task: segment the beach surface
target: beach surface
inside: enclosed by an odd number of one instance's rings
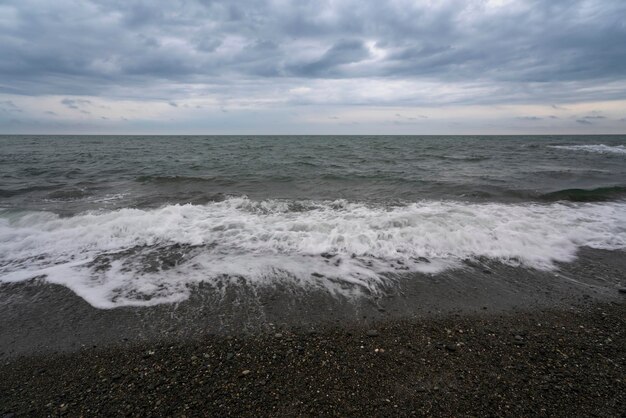
[[[295,327],[250,335],[206,336],[197,339],[107,347],[86,347],[76,352],[28,356],[5,360],[0,368],[0,409],[4,416],[110,416],[114,415],[181,416],[494,416],[622,416],[626,400],[626,304],[622,302],[589,303],[567,308],[497,314],[452,314],[421,319],[381,320],[368,325],[332,326],[315,329]]]
[[[626,400],[626,296],[622,288],[626,259],[621,252],[582,249],[575,262],[562,265],[558,272],[533,271],[491,262],[469,264],[463,269],[432,275],[414,275],[389,287],[383,296],[349,299],[322,291],[306,291],[288,286],[256,289],[240,284],[216,295],[212,288],[196,288],[191,297],[178,305],[96,309],[64,287],[36,281],[7,284],[2,286],[1,317],[0,413],[4,416],[89,416],[120,415],[191,416],[421,416],[621,416]]]

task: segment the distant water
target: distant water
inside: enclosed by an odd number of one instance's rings
[[[96,307],[140,306],[184,300],[199,282],[214,285],[225,280],[243,280],[260,286],[286,280],[298,285],[320,287],[341,293],[374,292],[394,275],[437,272],[461,266],[464,259],[493,259],[527,268],[555,270],[556,263],[573,261],[580,246],[616,250],[626,249],[626,136],[434,137],[305,137],[250,137],[0,136],[0,282],[19,281],[37,277],[67,286]]]

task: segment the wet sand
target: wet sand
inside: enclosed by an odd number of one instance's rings
[[[220,289],[206,286],[194,289],[189,300],[175,305],[160,305],[148,308],[120,308],[105,310],[94,308],[65,287],[47,284],[40,281],[0,285],[0,359],[38,353],[71,352],[84,347],[125,345],[158,341],[173,341],[201,337],[205,335],[234,335],[272,331],[277,327],[319,328],[331,325],[366,325],[373,321],[410,318],[424,318],[455,313],[468,314],[477,313],[492,314],[514,310],[527,311],[558,307],[565,308],[589,301],[618,301],[622,299],[617,289],[626,284],[626,254],[622,252],[583,249],[575,262],[562,265],[560,271],[546,272],[517,268],[493,262],[469,262],[460,270],[452,270],[438,275],[415,275],[394,281],[379,294],[349,299],[320,289],[306,289],[286,283],[268,287],[255,287],[240,283],[227,285]]]
[[[295,288],[287,284],[263,289],[240,284],[217,291],[212,288],[197,288],[190,299],[178,305],[100,310],[92,307],[65,288],[37,282],[3,285],[0,289],[0,414],[43,416],[61,414],[76,415],[229,415],[234,416],[401,415],[579,415],[619,416],[625,405],[626,347],[626,295],[617,291],[626,281],[626,259],[624,253],[583,249],[576,262],[563,265],[558,272],[531,271],[490,262],[468,263],[465,268],[433,276],[417,275],[396,281],[380,295],[352,299],[331,296],[320,290]]]

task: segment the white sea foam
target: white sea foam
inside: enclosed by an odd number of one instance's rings
[[[563,145],[551,146],[551,148],[567,150],[574,151],[582,151],[594,153],[609,154],[626,154],[626,146],[621,145],[615,146],[610,146],[602,144],[596,144],[594,145]]]
[[[280,280],[290,280],[303,286],[324,287],[334,292],[352,292],[359,288],[375,292],[396,275],[408,272],[432,273],[460,266],[463,259],[485,257],[516,265],[545,270],[555,269],[555,262],[571,262],[580,246],[610,249],[626,249],[626,202],[594,204],[474,204],[457,202],[427,201],[391,207],[373,206],[342,201],[324,202],[251,201],[245,198],[232,198],[224,201],[202,205],[174,205],[148,210],[131,209],[86,213],[71,217],[62,217],[46,212],[17,213],[0,211],[0,282],[16,282],[42,275],[49,282],[65,285],[95,307],[106,308],[129,305],[141,306],[180,301],[189,297],[189,286],[199,282],[215,283],[221,280],[245,280],[252,284],[265,285]]]

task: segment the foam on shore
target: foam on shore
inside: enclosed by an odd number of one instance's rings
[[[49,212],[0,212],[0,282],[12,282],[41,277],[50,282],[66,286],[95,307],[142,306],[181,301],[187,298],[193,285],[202,282],[213,284],[225,280],[243,280],[256,285],[267,285],[286,280],[302,286],[314,286],[346,294],[362,291],[376,292],[396,275],[413,272],[434,273],[461,266],[465,259],[487,258],[513,265],[544,270],[556,269],[555,263],[572,261],[581,246],[613,250],[626,248],[626,203],[479,204],[445,201],[425,201],[393,206],[377,206],[341,201],[253,201],[246,198],[232,198],[204,205],[172,205],[150,210],[130,209],[87,213],[65,218]]]

